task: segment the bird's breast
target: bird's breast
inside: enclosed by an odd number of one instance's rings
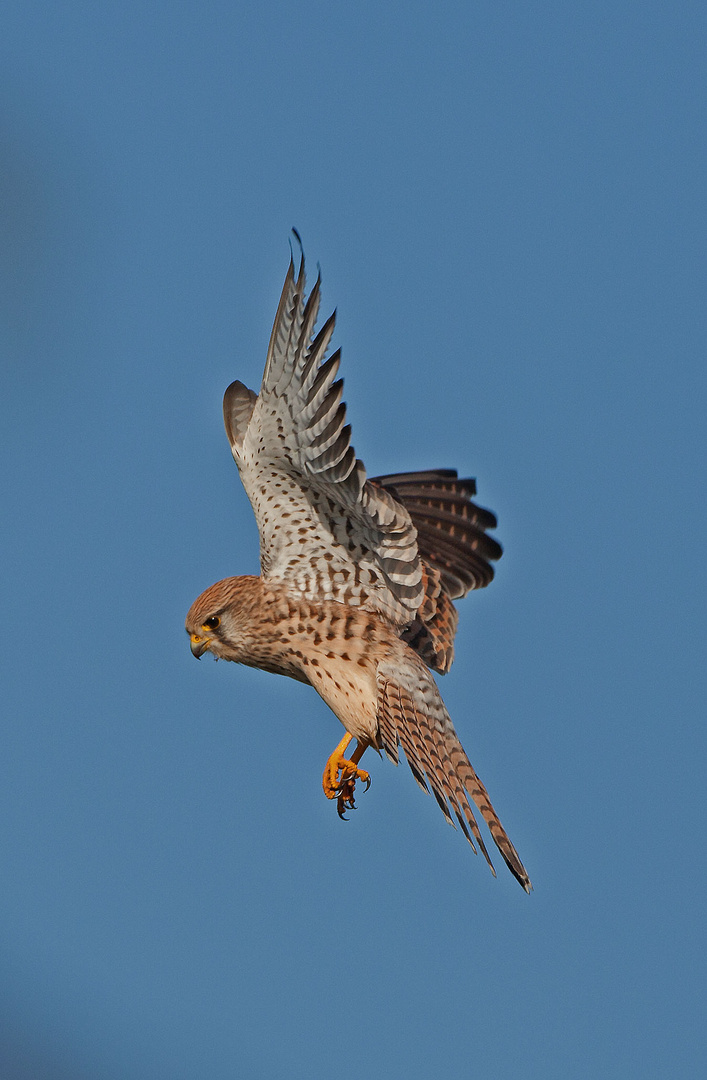
[[[332,601],[317,603],[295,600],[279,591],[270,592],[266,589],[263,596],[266,615],[261,634],[255,637],[253,652],[259,656],[245,662],[310,682],[354,737],[374,741],[377,730],[377,699],[376,672],[379,661],[401,645],[395,633],[373,614]]]

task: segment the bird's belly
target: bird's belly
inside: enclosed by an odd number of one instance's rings
[[[357,740],[376,743],[377,739],[377,691],[374,678],[369,668],[343,661],[337,658],[337,662],[331,662],[326,668],[307,666],[307,672],[310,682],[336,715],[349,733],[353,735]]]

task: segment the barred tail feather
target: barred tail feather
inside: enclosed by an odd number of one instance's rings
[[[486,587],[494,577],[493,564],[502,554],[502,547],[485,531],[496,527],[496,515],[472,502],[471,497],[477,491],[474,479],[459,479],[455,469],[440,469],[423,472],[379,476],[369,481],[369,487],[390,494],[406,510],[416,531],[417,549],[421,558],[424,598],[412,621],[400,635],[431,669],[443,674],[449,670],[453,660],[457,613],[452,601],[465,596],[470,590]]]
[[[460,598],[472,589],[485,587],[494,578],[492,562],[502,557],[502,547],[485,531],[497,527],[495,514],[473,503],[470,497],[477,492],[474,479],[458,479],[456,470],[441,469],[424,472],[378,476],[370,481],[389,491],[408,511],[417,530],[419,551],[425,563],[439,571],[446,589],[452,599]]]

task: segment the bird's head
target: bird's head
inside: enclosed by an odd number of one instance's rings
[[[257,579],[239,577],[225,579],[211,586],[197,598],[190,608],[186,618],[185,626],[191,642],[191,651],[195,657],[200,658],[206,651],[210,651],[215,658],[236,659],[233,653],[235,644],[239,638],[239,632],[242,622],[243,594],[249,592],[248,585]]]

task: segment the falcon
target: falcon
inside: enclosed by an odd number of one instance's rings
[[[296,273],[292,257],[277,310],[259,395],[237,380],[226,389],[223,407],[226,432],[245,489],[254,510],[260,536],[260,576],[230,577],[211,586],[192,604],[185,621],[193,655],[199,658],[208,650],[215,656],[311,684],[340,720],[346,732],[327,762],[322,779],[325,796],[336,801],[340,817],[355,806],[355,786],[371,782],[359,763],[368,747],[383,753],[397,766],[400,747],[419,786],[433,794],[450,825],[456,821],[475,852],[477,844],[496,876],[474,812],[476,806],[509,870],[528,893],[532,888],[529,877],[460,742],[431,672],[446,673],[451,667],[458,616],[453,601],[489,584],[502,547],[487,532],[497,526],[495,515],[473,503],[475,480],[458,478],[456,470],[442,469],[369,478],[354,450],[338,375],[340,350],[326,358],[336,322],[333,313],[316,333],[321,275],[307,296],[303,253]]]

